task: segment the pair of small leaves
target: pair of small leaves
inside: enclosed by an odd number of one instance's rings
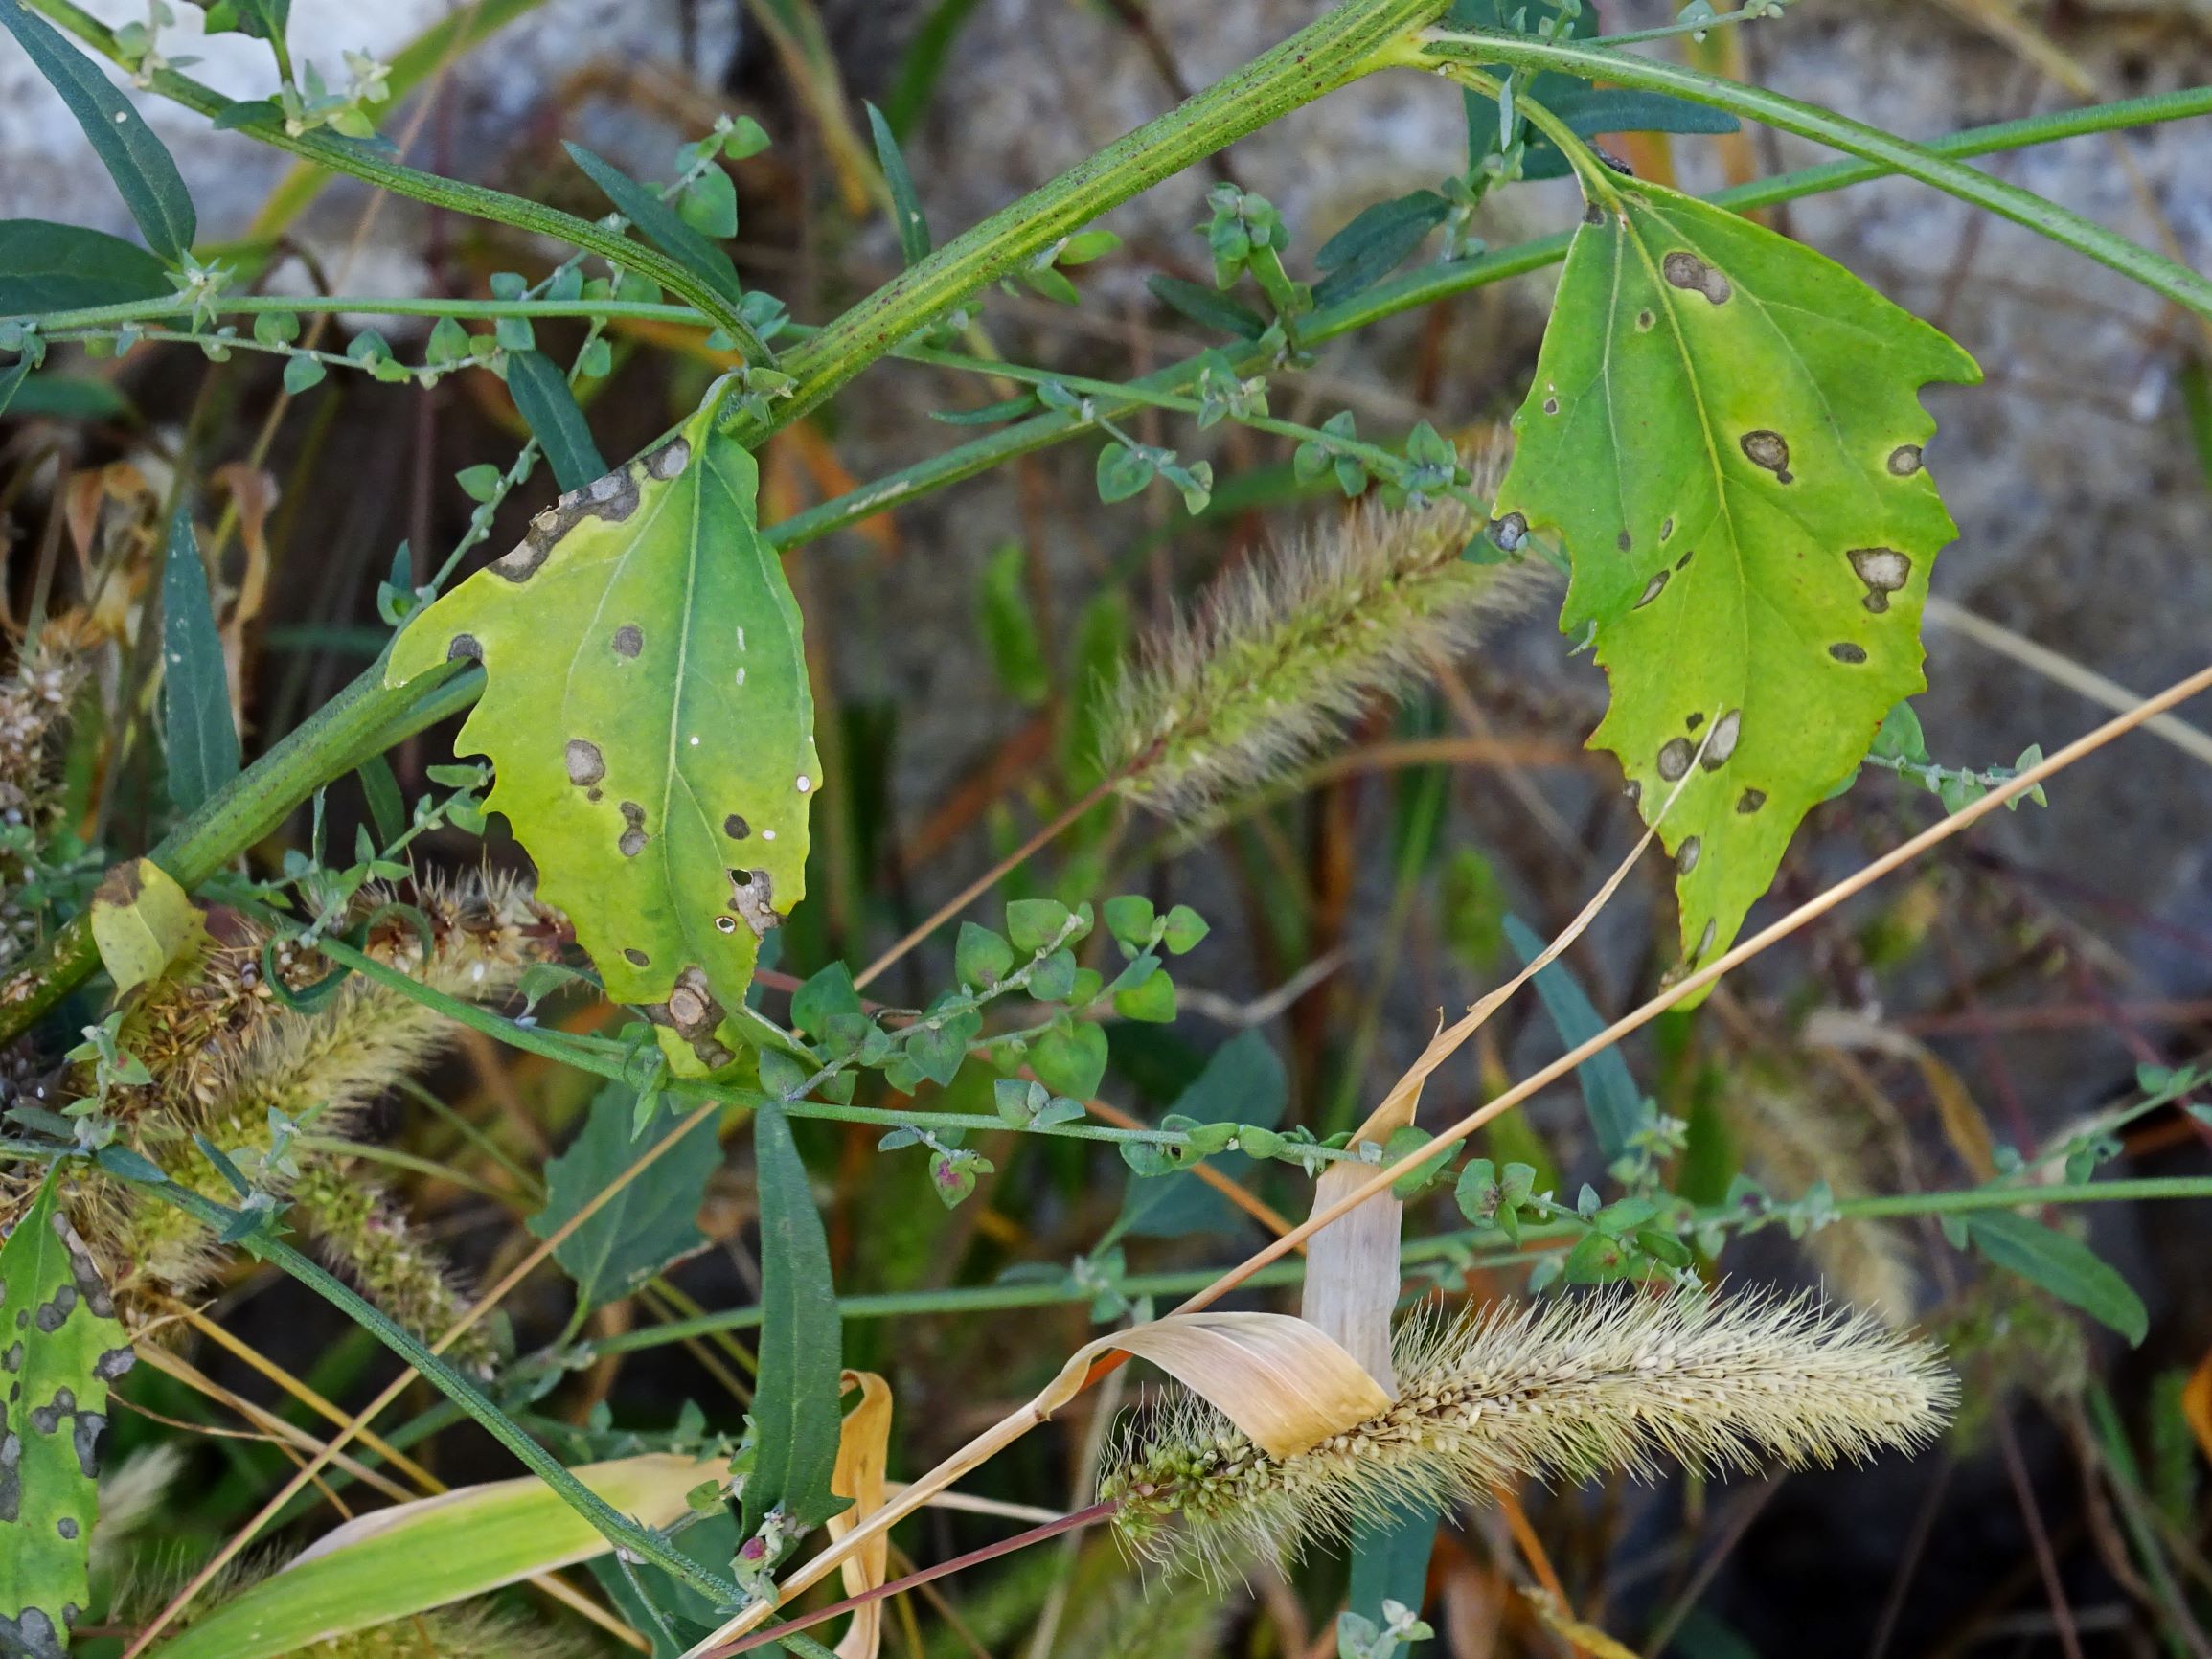
[[[1590,741],[1620,756],[1642,811],[1676,860],[1684,959],[1695,966],[1723,952],[1772,876],[1797,823],[1859,763],[1888,710],[1923,686],[1918,624],[1933,556],[1956,532],[1920,458],[1933,424],[1916,397],[1923,383],[1979,379],[1966,352],[1820,255],[1724,211],[1656,186],[1608,185],[1575,236],[1528,398],[1515,419],[1516,456],[1494,504],[1494,534],[1510,548],[1538,534],[1560,537],[1573,563],[1562,631],[1593,632],[1597,658],[1612,680],[1611,709]]]

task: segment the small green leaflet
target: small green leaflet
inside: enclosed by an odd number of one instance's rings
[[[660,1154],[556,1248],[555,1259],[577,1284],[580,1311],[620,1299],[674,1261],[707,1243],[696,1221],[708,1181],[719,1158],[711,1114],[687,1132],[684,1143]],[[546,1165],[547,1203],[527,1224],[534,1235],[548,1238],[674,1130],[681,1115],[664,1097],[650,1117],[633,1134],[635,1092],[619,1082],[608,1082],[594,1099],[582,1132],[565,1152]]]
[[[1984,1257],[2087,1313],[2123,1335],[2132,1346],[2139,1346],[2147,1335],[2149,1319],[2144,1304],[2121,1275],[2076,1239],[2018,1214],[1990,1211],[1965,1217],[1966,1237]]]
[[[195,210],[169,150],[88,57],[22,4],[0,0],[0,24],[11,31],[45,79],[61,97],[112,178],[141,232],[155,254],[173,265],[188,252],[196,234]]]
[[[676,1068],[696,1076],[733,1057],[718,1030],[749,986],[761,939],[803,895],[810,806],[820,777],[797,603],[756,523],[757,468],[751,455],[715,428],[718,394],[670,443],[561,500],[536,519],[523,543],[420,613],[395,643],[385,680],[397,686],[458,655],[481,658],[490,684],[456,740],[460,752],[489,754],[497,771],[488,806],[506,814],[539,869],[541,897],[569,914],[611,997],[645,1008]]]
[[[798,1532],[810,1529],[847,1507],[831,1489],[841,1426],[841,1329],[825,1237],[810,1181],[782,1109],[765,1103],[756,1117],[755,1139],[763,1276],[763,1318],[753,1410],[757,1460],[742,1490],[742,1531],[749,1538],[770,1508],[781,1508]]]
[[[57,1174],[53,1171],[0,1249],[0,1445],[10,1454],[0,1461],[0,1651],[36,1655],[65,1652],[68,1625],[89,1602],[87,1561],[98,1505],[98,1443],[106,1426],[108,1385],[131,1367],[134,1357],[90,1254],[55,1201]]]
[[[171,801],[180,812],[193,812],[240,771],[240,746],[231,709],[222,644],[188,502],[180,500],[171,518],[162,585],[163,704],[168,786]]]
[[[1515,419],[1516,455],[1494,508],[1499,535],[1558,534],[1573,563],[1562,631],[1595,630],[1596,656],[1611,679],[1611,709],[1589,742],[1619,755],[1648,822],[1688,778],[1658,832],[1677,863],[1681,943],[1692,966],[1723,952],[1770,881],[1796,825],[1860,761],[1887,710],[1924,687],[1919,625],[1930,562],[1956,531],[1920,457],[1934,424],[1917,400],[1922,384],[1980,378],[1966,352],[1822,256],[1727,212],[1659,187],[1623,182],[1576,232],[1528,398]]]
[[[931,236],[910,173],[892,129],[880,111],[871,102],[864,103],[878,157],[891,199],[892,212],[904,263],[911,266],[918,263],[931,252]]]

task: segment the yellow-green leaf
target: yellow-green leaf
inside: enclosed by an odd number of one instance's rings
[[[185,958],[204,934],[204,916],[172,877],[148,858],[113,868],[96,890],[91,908],[91,926],[96,946],[120,997],[142,984],[161,977],[172,965]]]
[[[40,1655],[66,1651],[69,1625],[88,1603],[87,1559],[98,1505],[98,1445],[105,1427],[109,1383],[129,1369],[134,1360],[105,1287],[87,1250],[57,1205],[52,1173],[0,1249],[0,1653]]]
[[[1888,709],[1924,687],[1919,625],[1930,563],[1956,532],[1921,458],[1934,423],[1917,398],[1927,381],[1978,381],[1979,369],[1962,349],[1822,256],[1726,211],[1659,187],[1622,181],[1614,200],[1591,209],[1573,241],[1529,397],[1516,418],[1516,452],[1494,507],[1503,533],[1558,536],[1573,563],[1561,628],[1578,636],[1594,627],[1595,653],[1611,679],[1611,708],[1590,741],[1618,755],[1648,820],[1688,778],[1658,831],[1677,862],[1682,948],[1693,966],[1726,949],[1806,812],[1854,771]]]
[[[810,799],[820,781],[797,603],[756,523],[754,459],[715,428],[716,397],[673,441],[541,512],[521,544],[427,608],[401,633],[385,669],[394,686],[458,655],[481,657],[490,680],[456,746],[491,757],[497,775],[488,805],[506,814],[539,868],[541,897],[568,913],[613,998],[646,1008],[677,1068],[696,1074],[730,1057],[721,1021],[743,1001],[762,936],[802,897]]]
[[[336,1637],[445,1605],[602,1555],[611,1548],[607,1539],[545,1483],[529,1477],[470,1487],[365,1515],[330,1533],[282,1570],[217,1608],[155,1651],[157,1659],[273,1659]],[[649,1526],[667,1526],[686,1513],[689,1490],[726,1474],[725,1462],[650,1454],[578,1467],[571,1472],[610,1505]]]

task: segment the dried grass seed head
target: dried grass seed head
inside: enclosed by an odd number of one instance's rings
[[[1528,562],[1472,563],[1462,555],[1488,523],[1481,511],[1448,496],[1423,508],[1387,509],[1372,501],[1218,580],[1194,612],[1174,619],[1143,643],[1119,680],[1105,738],[1106,762],[1129,768],[1122,793],[1169,816],[1193,818],[1259,787],[1313,752],[1376,697],[1402,693],[1473,642],[1490,619],[1522,610],[1545,585]],[[1488,499],[1504,469],[1502,449],[1471,457],[1471,495]]]
[[[1120,1502],[1116,1530],[1139,1553],[1220,1575],[1257,1556],[1293,1556],[1310,1540],[1383,1515],[1394,1503],[1482,1503],[1495,1484],[1521,1478],[1577,1480],[1609,1467],[1652,1479],[1670,1462],[1705,1471],[1827,1466],[1926,1443],[1954,1410],[1958,1389],[1934,1345],[1896,1334],[1871,1316],[1831,1309],[1808,1296],[1719,1297],[1694,1290],[1656,1296],[1622,1289],[1442,1319],[1417,1314],[1402,1327],[1397,1341],[1398,1398],[1388,1411],[1292,1458],[1270,1459],[1212,1408],[1182,1395],[1128,1426],[1100,1490]]]

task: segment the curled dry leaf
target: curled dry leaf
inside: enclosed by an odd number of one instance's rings
[[[843,1419],[832,1489],[835,1495],[852,1500],[852,1507],[826,1523],[833,1542],[883,1507],[893,1399],[889,1384],[878,1374],[847,1370],[842,1375],[843,1387],[860,1391],[860,1399]],[[842,1581],[849,1597],[880,1587],[888,1579],[888,1534],[878,1534],[842,1566]],[[874,1600],[857,1608],[835,1649],[838,1659],[875,1659],[880,1646],[883,1602]]]

